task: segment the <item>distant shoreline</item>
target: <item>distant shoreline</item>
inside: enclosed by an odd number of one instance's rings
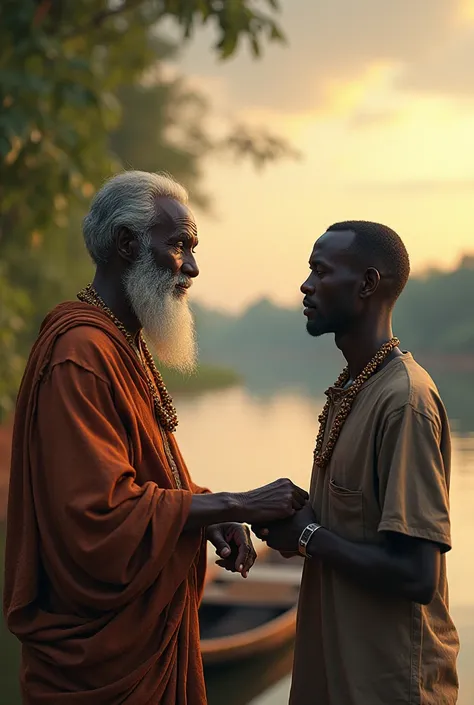
[[[231,368],[203,363],[199,365],[194,373],[190,374],[182,374],[174,370],[160,367],[160,371],[167,387],[171,395],[178,394],[181,396],[201,393],[235,386],[243,383],[241,376]]]
[[[162,370],[164,380],[171,394],[177,397],[195,396],[206,393],[239,385],[245,385],[246,381],[244,375],[240,375],[230,368],[216,365],[202,364],[193,375],[183,375],[168,369]],[[432,373],[441,372],[448,372],[457,375],[474,373],[474,355],[464,354],[455,354],[445,355],[433,353],[415,353],[416,360]],[[0,522],[5,518],[11,450],[11,439],[13,427],[13,419],[9,420],[0,425]]]
[[[458,372],[474,372],[474,355],[470,354],[462,354],[420,353],[415,355],[416,360],[422,365],[434,372],[441,371],[445,372],[450,370]]]

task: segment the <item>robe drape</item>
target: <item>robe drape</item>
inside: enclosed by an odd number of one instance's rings
[[[206,559],[204,532],[183,532],[194,492],[204,491],[192,482],[172,433],[165,433],[181,478],[182,489],[177,489],[166,455],[144,370],[123,335],[101,310],[84,303],[68,302],[57,307],[45,320],[30,355],[18,397],[14,424],[7,524],[4,601],[4,612],[8,628],[22,641],[21,682],[23,702],[29,705],[205,705],[206,699],[199,643],[198,607],[203,587]]]

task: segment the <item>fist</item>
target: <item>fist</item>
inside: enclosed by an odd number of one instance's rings
[[[264,525],[272,522],[288,518],[304,507],[308,499],[308,493],[294,484],[290,479],[282,478],[264,486],[243,494],[242,499],[246,523]]]

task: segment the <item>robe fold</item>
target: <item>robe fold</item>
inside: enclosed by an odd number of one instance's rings
[[[6,541],[4,611],[8,629],[22,641],[21,683],[23,702],[28,705],[205,705],[206,698],[199,644],[198,608],[204,581],[206,556],[204,532],[183,532],[193,493],[206,491],[193,484],[172,434],[165,434],[181,478],[182,489],[177,489],[165,450],[144,370],[123,335],[101,310],[84,303],[69,302],[56,307],[45,320],[30,355],[18,397],[13,435]]]

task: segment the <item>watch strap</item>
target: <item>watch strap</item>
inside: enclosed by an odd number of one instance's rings
[[[317,530],[321,528],[321,525],[316,523],[311,523],[303,530],[300,536],[298,544],[298,548],[299,552],[303,557],[308,558],[310,557],[307,551],[307,547],[309,542],[313,535]]]

